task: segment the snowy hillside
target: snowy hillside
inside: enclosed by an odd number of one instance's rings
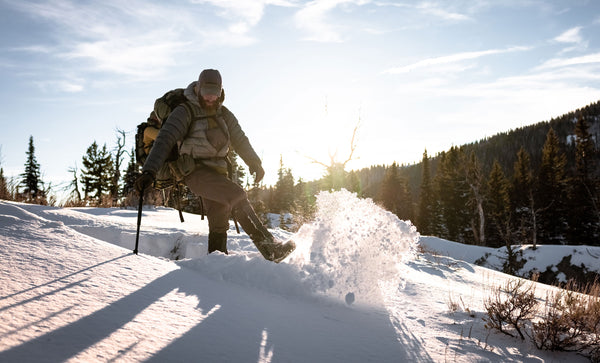
[[[420,237],[414,227],[366,200],[359,199],[349,192],[321,193],[317,221],[302,227],[294,237],[299,249],[280,265],[263,260],[246,235],[230,230],[229,255],[217,254],[206,255],[208,224],[198,216],[185,214],[185,223],[181,224],[176,211],[161,208],[144,210],[139,255],[133,255],[137,210],[80,208],[64,209],[0,201],[0,362],[126,361],[186,362],[584,362],[588,360],[573,353],[557,353],[537,350],[529,343],[484,329],[484,299],[494,287],[513,277],[472,264],[482,254],[469,247],[430,237]],[[542,299],[550,287],[538,284],[536,292]],[[278,228],[272,232],[284,239],[292,235]],[[600,254],[600,249],[587,248],[591,259]],[[540,248],[537,261],[546,260],[545,249]],[[452,301],[461,307],[455,312],[450,307]],[[419,244],[432,252],[419,252]]]

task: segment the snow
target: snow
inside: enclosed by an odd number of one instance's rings
[[[139,362],[473,362],[583,362],[588,360],[573,353],[560,353],[536,350],[531,343],[484,329],[484,299],[494,287],[513,277],[472,263],[487,252],[492,265],[496,250],[464,245],[421,235],[409,221],[401,221],[370,201],[345,191],[319,194],[317,218],[294,235],[278,228],[271,231],[282,240],[293,237],[299,248],[279,265],[263,260],[245,233],[237,234],[232,223],[229,235],[229,255],[218,253],[207,255],[207,221],[188,213],[181,224],[176,211],[164,208],[144,209],[138,256],[131,253],[135,242],[136,209],[57,208],[0,201],[0,362]],[[549,263],[577,250],[575,257],[587,262],[600,254],[597,248],[543,246],[534,251],[537,258],[532,263]],[[537,284],[536,291],[541,300],[551,287]]]

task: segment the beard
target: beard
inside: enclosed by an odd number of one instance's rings
[[[209,113],[215,113],[219,106],[219,101],[217,100],[213,102],[210,103],[210,104],[205,101],[204,98],[200,97],[199,98],[199,102],[202,108]]]

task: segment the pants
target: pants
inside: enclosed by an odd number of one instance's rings
[[[209,232],[226,233],[229,228],[229,220],[233,208],[239,205],[249,204],[246,193],[243,188],[232,181],[225,176],[208,167],[197,167],[192,173],[185,178],[185,183],[194,194],[203,198],[204,204],[209,225]]]

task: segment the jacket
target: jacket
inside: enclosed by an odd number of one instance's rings
[[[194,167],[201,165],[210,167],[222,173],[227,171],[227,156],[229,149],[233,148],[248,166],[260,165],[261,161],[251,145],[233,113],[220,103],[215,112],[210,114],[200,105],[195,90],[196,82],[192,82],[184,91],[187,101],[175,108],[164,123],[158,135],[143,167],[143,171],[156,175],[167,159],[171,150],[177,144],[179,151],[179,158],[176,163],[182,164],[187,162],[182,171],[183,177],[192,172]],[[190,159],[194,166],[190,168]]]

